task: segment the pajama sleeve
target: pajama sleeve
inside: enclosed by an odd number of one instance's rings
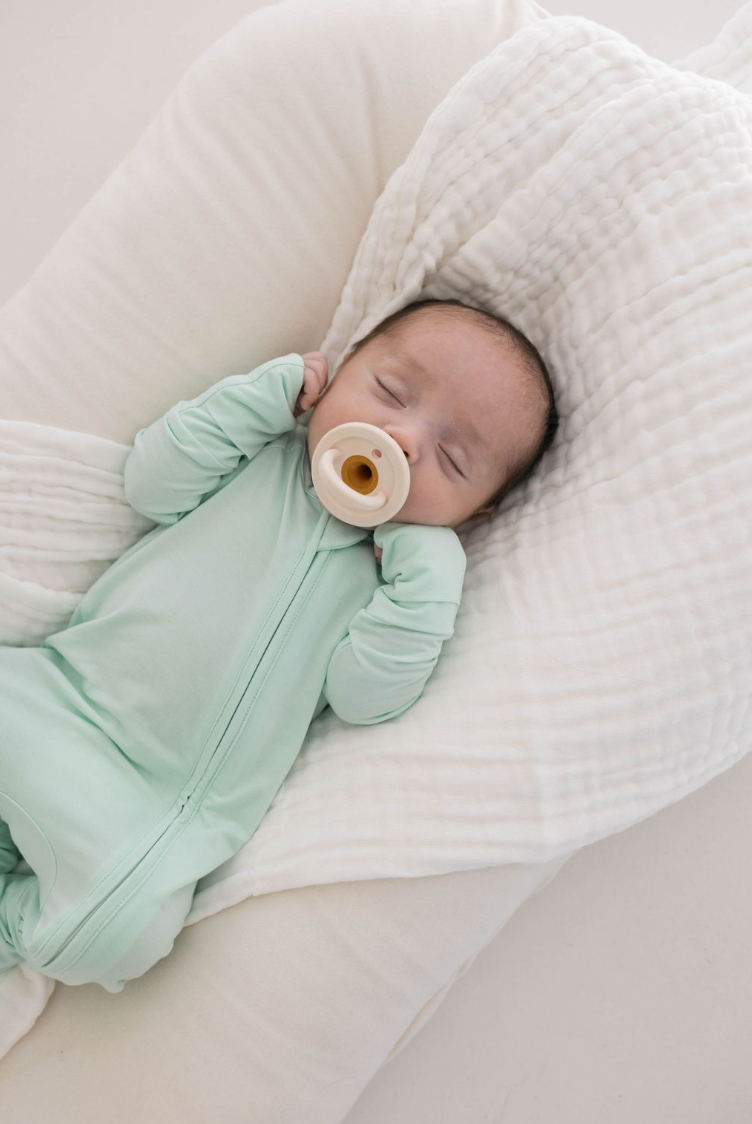
[[[127,500],[133,508],[157,523],[173,524],[193,509],[245,460],[249,460],[268,442],[295,427],[294,408],[303,383],[304,363],[300,355],[293,353],[272,360],[245,374],[230,376],[218,382],[194,399],[177,403],[161,418],[138,432],[124,467],[124,487]]]
[[[370,725],[400,715],[409,708],[419,697],[438,660],[443,643],[453,634],[455,617],[460,602],[466,562],[465,553],[457,536],[450,528],[386,522],[374,530],[374,541],[382,550],[382,576],[386,582],[376,590],[369,605],[355,614],[347,636],[340,643],[330,659],[323,694],[333,711],[346,722]]]

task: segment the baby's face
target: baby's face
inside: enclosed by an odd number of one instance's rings
[[[542,426],[542,407],[532,403],[519,358],[511,354],[506,344],[468,318],[442,314],[428,308],[406,318],[393,336],[378,336],[343,363],[313,409],[309,423],[308,446],[311,456],[320,439],[335,426],[348,422],[366,422],[385,430],[401,446],[410,467],[410,490],[407,501],[394,518],[398,522],[457,526],[481,509],[506,480],[513,465],[533,447]]]

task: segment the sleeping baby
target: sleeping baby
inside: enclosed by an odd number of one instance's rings
[[[466,558],[455,528],[493,511],[502,497],[531,472],[553,439],[558,420],[549,376],[535,348],[507,322],[456,301],[420,301],[385,319],[351,350],[327,387],[327,361],[321,353],[290,354],[224,379],[139,432],[123,469],[126,499],[157,525],[112,564],[83,596],[68,625],[37,648],[0,647],[2,730],[0,749],[0,971],[22,961],[48,976],[73,984],[95,982],[114,992],[167,955],[190,909],[197,881],[235,854],[252,836],[300,751],[310,724],[327,705],[346,723],[374,724],[399,716],[418,699],[453,628],[462,589]],[[397,442],[410,469],[408,498],[393,518],[371,529],[352,526],[329,513],[312,486],[311,457],[322,438],[341,423],[358,421],[377,426]]]

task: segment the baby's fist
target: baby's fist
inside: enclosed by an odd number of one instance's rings
[[[320,396],[326,386],[328,373],[328,363],[326,357],[320,352],[311,352],[300,355],[304,362],[304,372],[303,383],[294,412],[295,417],[305,412],[313,406]]]

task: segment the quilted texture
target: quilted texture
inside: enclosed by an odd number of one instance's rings
[[[236,874],[239,893],[337,879],[425,874],[514,861],[540,862],[624,829],[697,788],[750,749],[750,674],[752,670],[752,392],[748,356],[752,339],[752,101],[723,82],[680,71],[649,57],[615,33],[584,20],[564,17],[525,28],[475,66],[430,118],[417,145],[376,204],[323,348],[333,365],[378,320],[420,296],[458,296],[510,317],[531,337],[550,365],[564,422],[556,443],[526,487],[510,495],[492,522],[467,531],[468,571],[456,631],[420,701],[386,733],[377,727],[355,732],[325,712],[256,836],[217,878]],[[740,44],[749,43],[750,4],[735,23]],[[208,882],[195,910],[213,900]]]

